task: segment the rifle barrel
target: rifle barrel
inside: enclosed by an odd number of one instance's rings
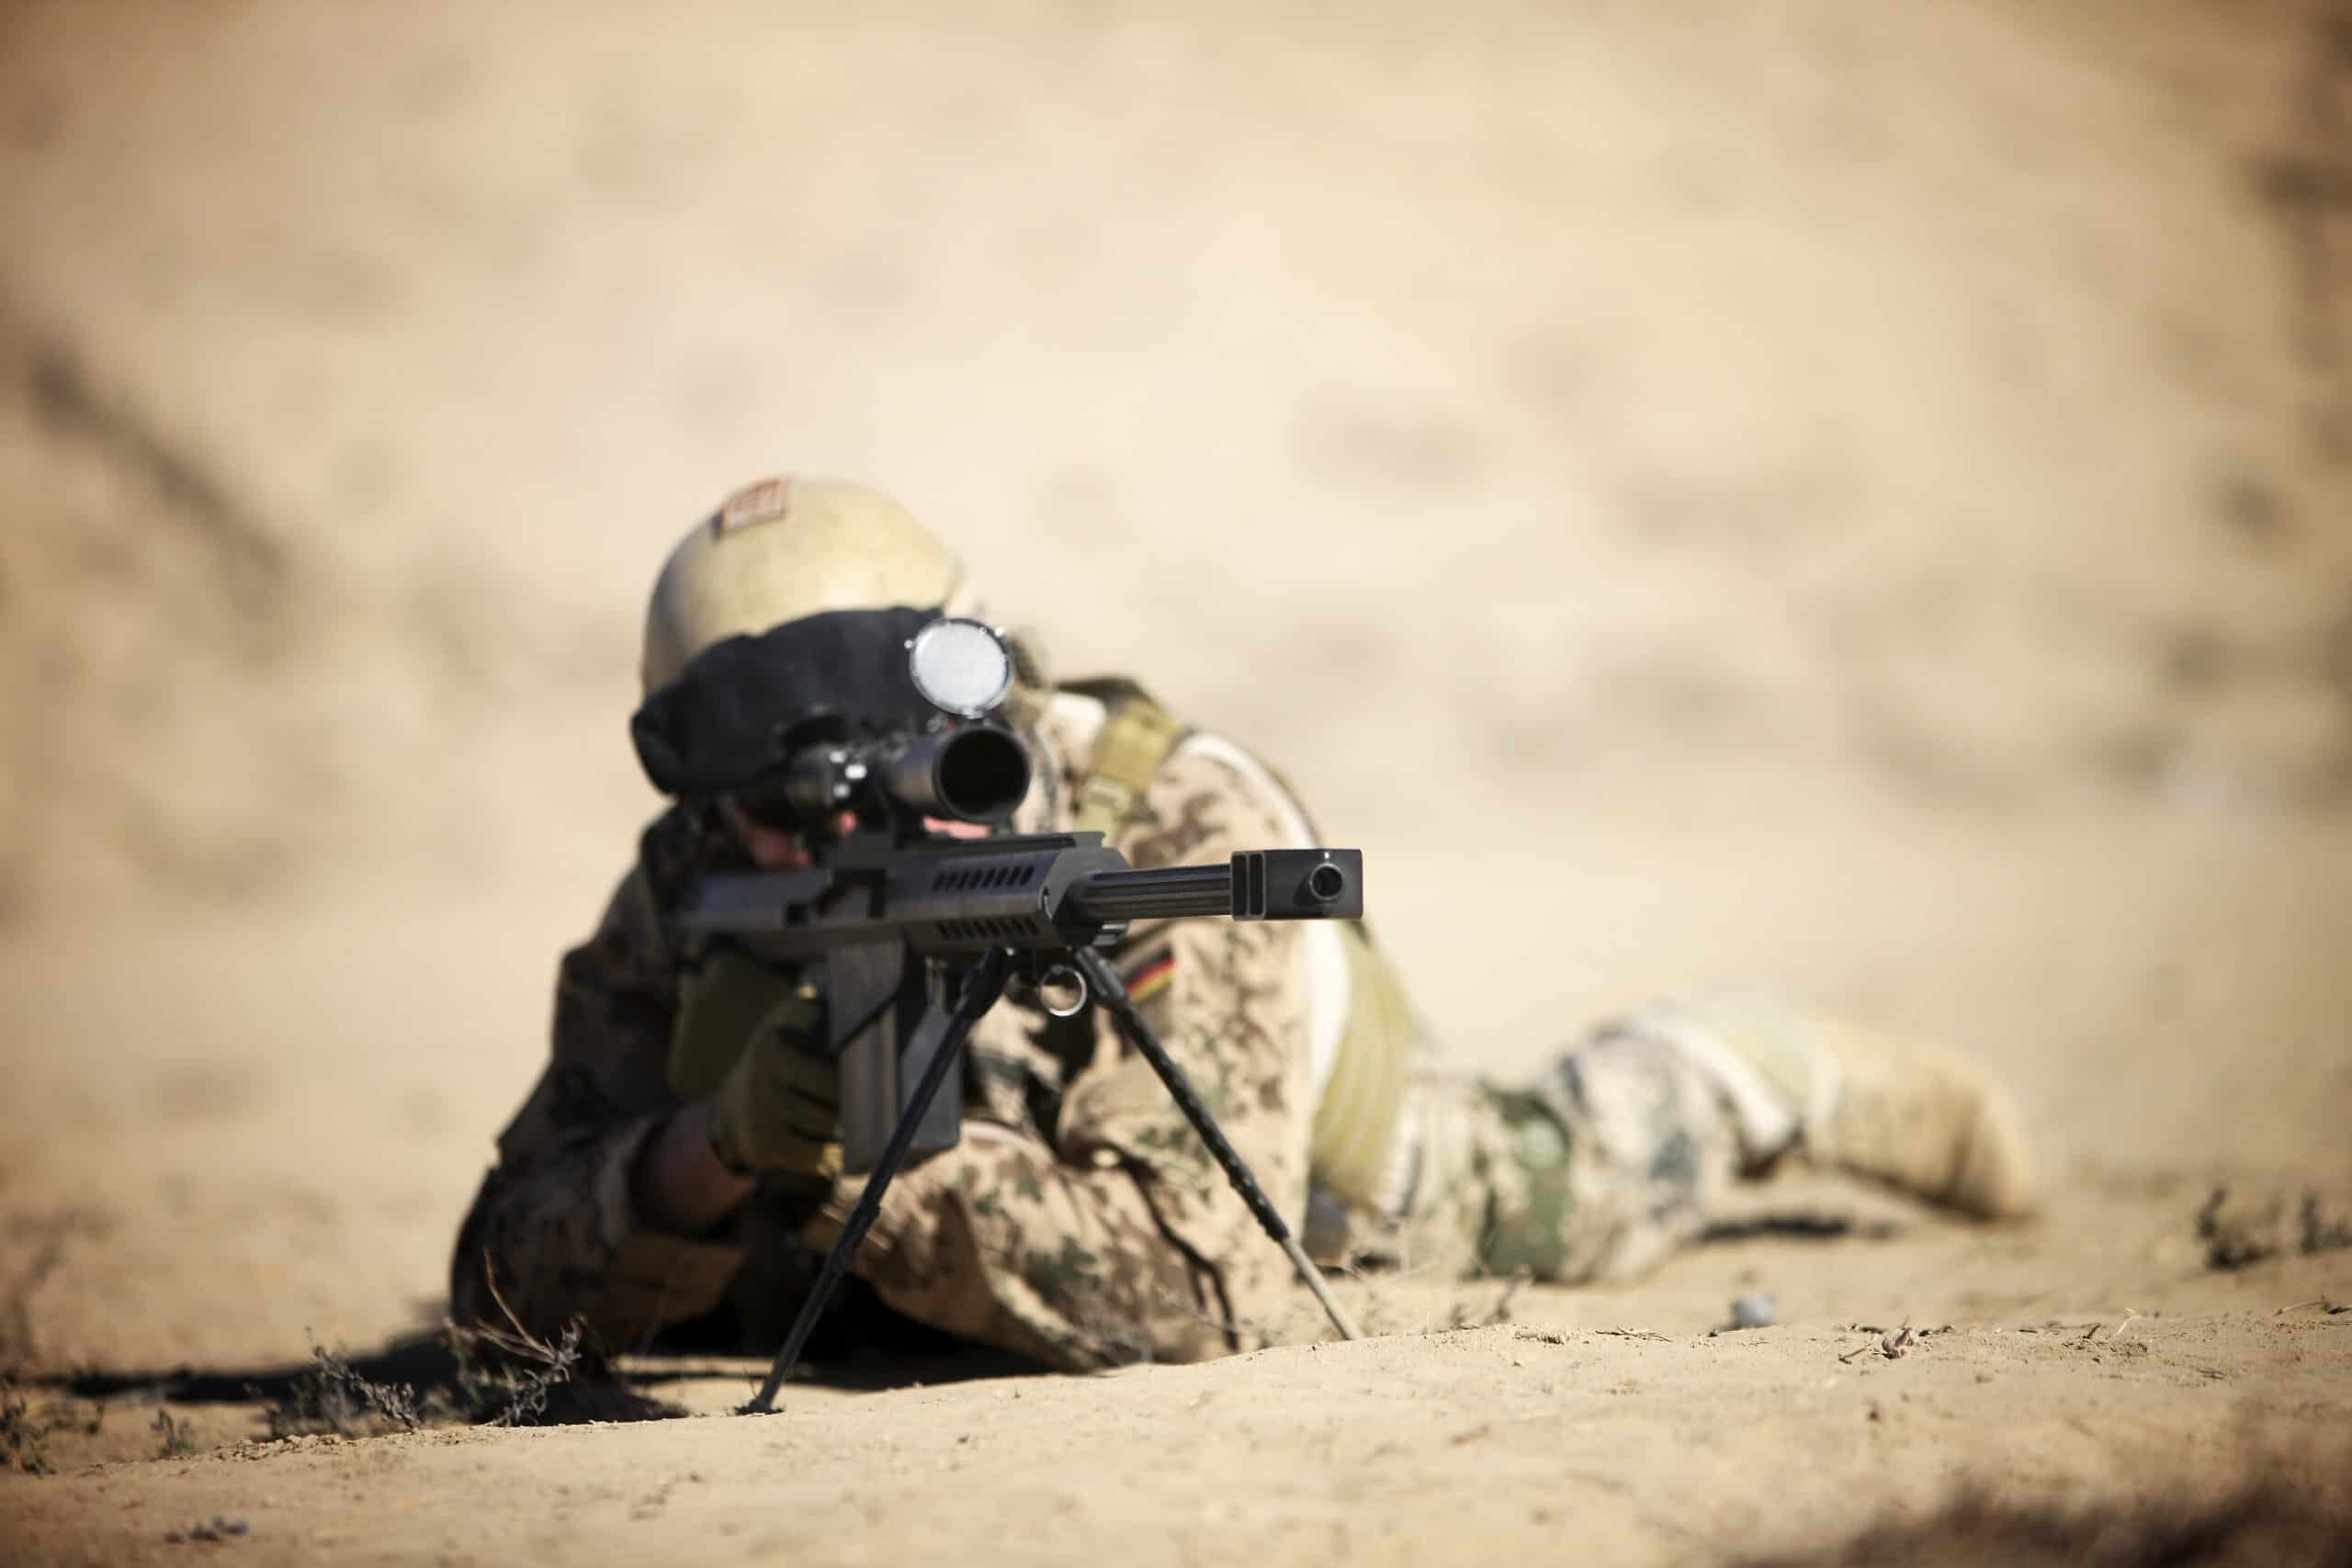
[[[1233,913],[1231,864],[1101,871],[1090,874],[1070,889],[1069,898],[1078,914],[1103,923],[1202,916],[1229,916]]]

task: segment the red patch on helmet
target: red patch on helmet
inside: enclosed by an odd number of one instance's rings
[[[789,508],[790,479],[775,476],[742,487],[728,497],[712,521],[715,535],[721,536],[734,530],[782,517]]]

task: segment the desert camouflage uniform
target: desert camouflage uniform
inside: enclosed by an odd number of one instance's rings
[[[1710,1194],[1751,1157],[1708,1078],[1667,1043],[1635,1031],[1603,1032],[1569,1053],[1532,1088],[1509,1092],[1419,1066],[1401,1116],[1389,1191],[1352,1204],[1320,1191],[1309,1224],[1313,1010],[1334,1004],[1307,958],[1306,924],[1190,920],[1133,931],[1119,961],[1165,979],[1141,1004],[1274,1202],[1328,1261],[1370,1256],[1418,1268],[1512,1272],[1571,1281],[1639,1270],[1697,1230]],[[1064,1021],[1008,998],[974,1031],[962,1143],[903,1169],[859,1255],[856,1270],[891,1307],[933,1326],[1064,1367],[1212,1357],[1308,1326],[1284,1256],[1264,1237],[1147,1066],[1125,1050],[1101,1010]],[[814,1195],[767,1183],[720,1234],[694,1239],[653,1232],[633,1212],[629,1173],[647,1137],[678,1103],[663,1076],[677,1005],[678,960],[662,919],[695,875],[744,865],[732,838],[676,809],[655,821],[595,935],[562,960],[549,1066],[511,1125],[460,1235],[453,1264],[453,1310],[461,1322],[503,1317],[490,1291],[530,1330],[549,1334],[578,1314],[606,1345],[624,1349],[729,1300],[746,1322],[779,1329],[797,1298],[807,1257],[833,1239],[859,1180]],[[1193,736],[1166,756],[1116,844],[1136,866],[1222,862],[1233,850],[1311,842],[1299,808],[1270,773],[1216,736]],[[1064,693],[1037,721],[1038,783],[1015,825],[1025,830],[1068,829],[1103,717],[1102,704]]]

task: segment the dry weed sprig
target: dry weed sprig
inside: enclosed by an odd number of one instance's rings
[[[382,1430],[415,1430],[424,1420],[413,1385],[379,1383],[363,1376],[345,1356],[312,1343],[311,1370],[293,1380],[284,1397],[265,1404],[264,1416],[272,1440],[315,1434],[361,1436]]]
[[[152,1428],[158,1434],[157,1459],[167,1459],[183,1456],[195,1452],[198,1445],[188,1425],[175,1418],[166,1408],[159,1407]]]

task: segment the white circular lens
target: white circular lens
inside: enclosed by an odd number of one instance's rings
[[[1013,679],[1013,663],[1009,650],[995,631],[978,620],[957,617],[933,621],[917,633],[909,645],[910,671],[917,688],[925,698],[946,712],[967,717],[979,717],[1002,702]]]

